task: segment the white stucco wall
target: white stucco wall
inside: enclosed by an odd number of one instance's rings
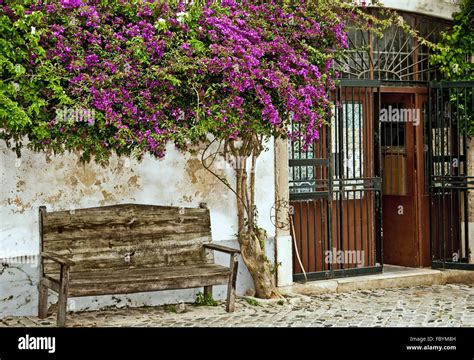
[[[381,0],[383,5],[389,8],[407,11],[441,18],[448,19],[452,19],[452,13],[458,10],[457,0]],[[370,1],[366,1],[366,3],[370,4]]]
[[[8,267],[0,266],[0,316],[12,314],[36,314],[38,269],[36,256],[39,252],[38,207],[45,204],[48,211],[126,203],[133,203],[195,207],[201,202],[206,202],[210,209],[213,241],[224,241],[227,245],[238,247],[233,235],[237,232],[236,222],[235,197],[227,188],[204,169],[197,158],[181,154],[171,145],[164,160],[145,158],[140,164],[135,160],[112,158],[107,169],[94,164],[81,164],[76,155],[55,156],[24,151],[21,161],[0,141],[0,258],[8,258],[2,262],[11,262]],[[270,217],[270,211],[274,201],[274,165],[273,146],[271,142],[268,149],[258,161],[256,194],[260,225],[268,231],[269,237],[267,248],[269,258],[273,260],[273,243],[274,229]],[[93,309],[108,305],[151,305],[181,300],[192,301],[195,293],[203,289],[170,291],[122,296],[77,299],[69,304],[71,309]],[[241,294],[253,284],[241,259],[237,291]],[[225,254],[216,254],[216,260],[220,263],[227,265],[229,260]],[[226,287],[216,287],[215,294],[219,297],[225,295]],[[22,261],[21,256],[31,256],[25,264],[11,264]],[[221,166],[221,172],[233,173],[229,167]]]

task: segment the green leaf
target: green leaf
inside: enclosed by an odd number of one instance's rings
[[[199,54],[204,54],[206,50],[206,48],[205,44],[201,41],[197,39],[191,39],[189,42],[189,43],[195,52]]]
[[[164,78],[172,83],[173,86],[180,86],[181,84],[181,80],[180,80],[174,76],[170,74],[166,74]]]

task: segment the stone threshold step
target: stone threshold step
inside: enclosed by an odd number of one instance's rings
[[[425,285],[442,285],[452,283],[474,284],[474,271],[458,270],[437,270],[426,268],[414,268],[394,269],[398,267],[390,266],[392,271],[387,271],[379,274],[313,281],[309,281],[305,283],[294,283],[293,285],[279,288],[282,294],[289,294],[294,293],[304,295],[316,295],[328,293],[337,293],[354,291],[359,290],[368,290],[388,288],[398,288]]]

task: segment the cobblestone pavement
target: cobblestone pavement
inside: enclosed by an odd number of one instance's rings
[[[345,327],[349,326],[364,327],[388,326],[393,327],[433,326],[448,327],[474,327],[474,285],[450,285],[419,286],[399,289],[384,289],[346,293],[336,293],[313,296],[291,295],[285,301],[264,303],[257,306],[242,298],[238,299],[235,312],[231,314],[226,313],[222,302],[216,307],[185,304],[185,312],[175,313],[176,306],[111,309],[90,312],[70,313],[67,319],[67,326],[72,327],[235,327]],[[21,326],[55,326],[55,317],[51,316],[42,320],[35,317],[7,317],[0,319],[0,326],[4,327]]]

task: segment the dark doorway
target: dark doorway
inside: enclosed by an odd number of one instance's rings
[[[415,127],[421,123],[421,111],[415,108],[414,94],[405,93],[383,93],[381,97],[381,108],[379,117],[381,129],[382,170],[382,203],[383,225],[383,263],[388,264],[414,267],[418,265],[417,253],[418,245],[416,214],[415,163]]]

